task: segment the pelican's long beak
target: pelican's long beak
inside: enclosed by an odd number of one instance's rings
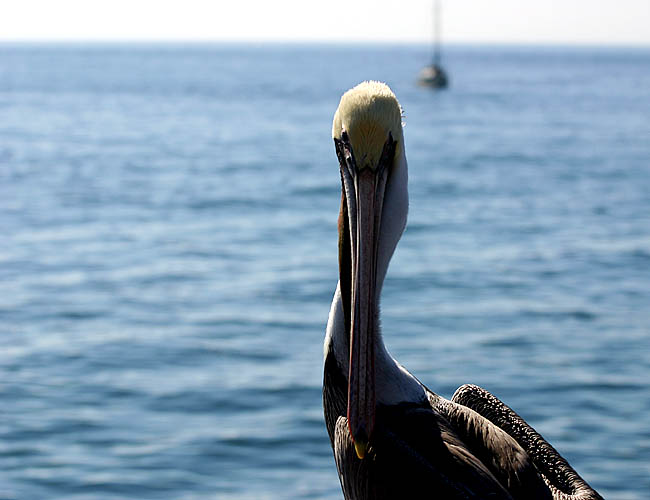
[[[343,130],[340,138],[335,139],[347,203],[348,224],[350,229],[351,270],[350,345],[347,413],[349,429],[354,442],[357,455],[361,460],[365,456],[375,423],[375,351],[378,326],[377,259],[384,195],[389,173],[395,154],[396,142],[388,131],[382,151],[377,164],[358,163],[347,132]]]

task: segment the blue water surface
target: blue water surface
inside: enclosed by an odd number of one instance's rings
[[[623,500],[650,498],[650,49],[450,47],[444,55],[452,86],[439,94],[415,85],[416,74],[430,59],[424,46],[124,45],[0,45],[0,375],[0,499],[337,499],[342,498],[321,409],[322,339],[337,275],[337,233],[340,181],[331,135],[331,120],[341,93],[365,78],[389,82],[404,107],[411,197],[409,225],[392,263],[384,290],[382,311],[385,340],[393,355],[433,390],[448,397],[464,382],[480,384],[507,402],[545,436],[605,498]]]

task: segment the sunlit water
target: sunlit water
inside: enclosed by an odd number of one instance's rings
[[[81,46],[0,46],[0,395],[0,499],[214,498],[223,499],[335,499],[342,498],[321,409],[322,338],[337,274],[336,222],[340,198],[338,169],[330,134],[332,117],[342,91],[365,79],[381,79],[392,85],[404,108],[411,197],[409,225],[393,260],[383,295],[383,327],[390,352],[432,389],[448,398],[461,383],[474,382],[494,392],[527,419],[608,499],[643,499],[650,495],[650,50],[453,48],[445,53],[451,89],[436,94],[413,83],[429,56],[427,47]]]

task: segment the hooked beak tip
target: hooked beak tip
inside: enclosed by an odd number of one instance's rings
[[[352,436],[354,444],[356,454],[359,459],[363,459],[367,453],[369,443],[368,437],[364,427],[360,426],[357,430]]]
[[[354,443],[355,450],[356,454],[359,459],[364,459],[365,456],[367,452],[368,444],[367,442],[363,442],[360,440],[355,440]]]

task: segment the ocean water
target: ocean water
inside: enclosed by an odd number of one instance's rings
[[[337,275],[336,223],[340,197],[339,173],[331,137],[331,120],[342,92],[365,79],[388,81],[403,104],[411,199],[409,224],[391,264],[381,303],[385,340],[392,354],[433,390],[448,398],[461,383],[476,383],[495,393],[539,430],[605,498],[623,500],[650,498],[650,49],[450,47],[444,55],[452,86],[439,94],[414,85],[417,73],[430,57],[427,46],[383,46],[125,45],[0,45],[0,385],[0,499],[337,499],[342,497],[323,420],[321,402],[322,338]]]

